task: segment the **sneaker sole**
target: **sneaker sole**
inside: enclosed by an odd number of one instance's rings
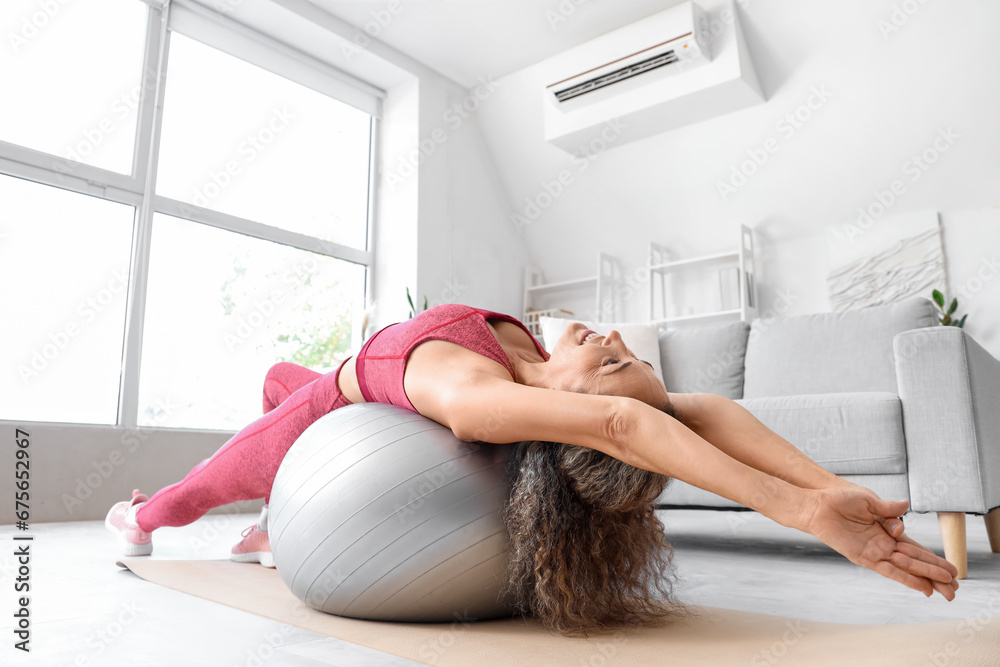
[[[152,544],[136,545],[129,543],[123,539],[122,540],[125,556],[147,556],[152,554]]]
[[[125,556],[142,556],[151,555],[153,547],[151,542],[144,544],[135,544],[128,542],[124,535],[114,526],[110,522],[107,517],[104,522],[106,528],[118,537],[123,549]]]
[[[269,552],[248,552],[250,553],[238,554],[231,554],[231,560],[235,562],[256,562],[267,568],[275,568],[273,557],[273,554]]]

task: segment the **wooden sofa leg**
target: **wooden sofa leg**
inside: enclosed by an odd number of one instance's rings
[[[994,508],[984,516],[990,546],[992,553],[1000,553],[1000,508]]]
[[[955,565],[958,570],[958,579],[965,579],[967,575],[966,519],[964,513],[948,512],[937,512],[943,542],[946,560]]]

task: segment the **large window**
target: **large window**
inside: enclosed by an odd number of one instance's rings
[[[323,371],[345,357],[358,335],[354,326],[364,306],[373,253],[368,244],[373,140],[378,110],[378,90],[345,88],[344,75],[209,10],[131,0],[89,0],[84,3],[51,3],[53,11],[42,13],[36,0],[8,0],[0,9],[0,24],[9,38],[0,52],[0,84],[8,102],[0,106],[0,295],[5,308],[0,334],[7,350],[0,378],[0,419],[236,430],[259,415],[263,374],[275,361],[292,361]]]
[[[134,209],[126,205],[10,177],[0,175],[0,301],[4,307],[4,316],[0,318],[0,339],[4,346],[4,373],[0,388],[0,416],[11,419],[116,423]]]
[[[369,115],[330,98],[180,35],[172,36],[156,190],[166,197],[362,249],[366,247],[366,220],[368,201]]]
[[[41,3],[36,0],[4,0],[0,14],[4,38],[0,52],[0,80],[4,101],[0,106],[0,139],[65,158],[126,174],[131,173],[138,114],[147,13],[145,4],[133,0],[98,0],[76,3],[61,2]]]
[[[271,363],[278,359],[296,362],[321,371],[349,354],[352,319],[364,287],[364,268],[356,264],[158,214],[154,218],[139,396],[139,425],[190,426],[239,429],[260,414],[262,380]]]

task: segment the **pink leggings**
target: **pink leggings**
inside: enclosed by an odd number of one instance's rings
[[[194,467],[183,480],[159,490],[137,512],[136,519],[141,529],[150,532],[159,527],[188,525],[203,515],[211,508],[242,500],[269,499],[272,484],[285,453],[310,424],[329,412],[350,403],[340,391],[337,382],[343,363],[334,371],[324,375],[292,363],[282,362],[273,366],[266,375],[263,392],[264,415],[236,434],[214,454]]]

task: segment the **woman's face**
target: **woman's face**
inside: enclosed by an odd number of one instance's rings
[[[612,331],[606,336],[598,335],[581,323],[573,323],[567,327],[555,346],[550,356],[550,388],[583,393],[623,396],[635,398],[661,410],[669,407],[669,396],[662,381],[648,362],[637,358],[626,346],[617,331]]]

